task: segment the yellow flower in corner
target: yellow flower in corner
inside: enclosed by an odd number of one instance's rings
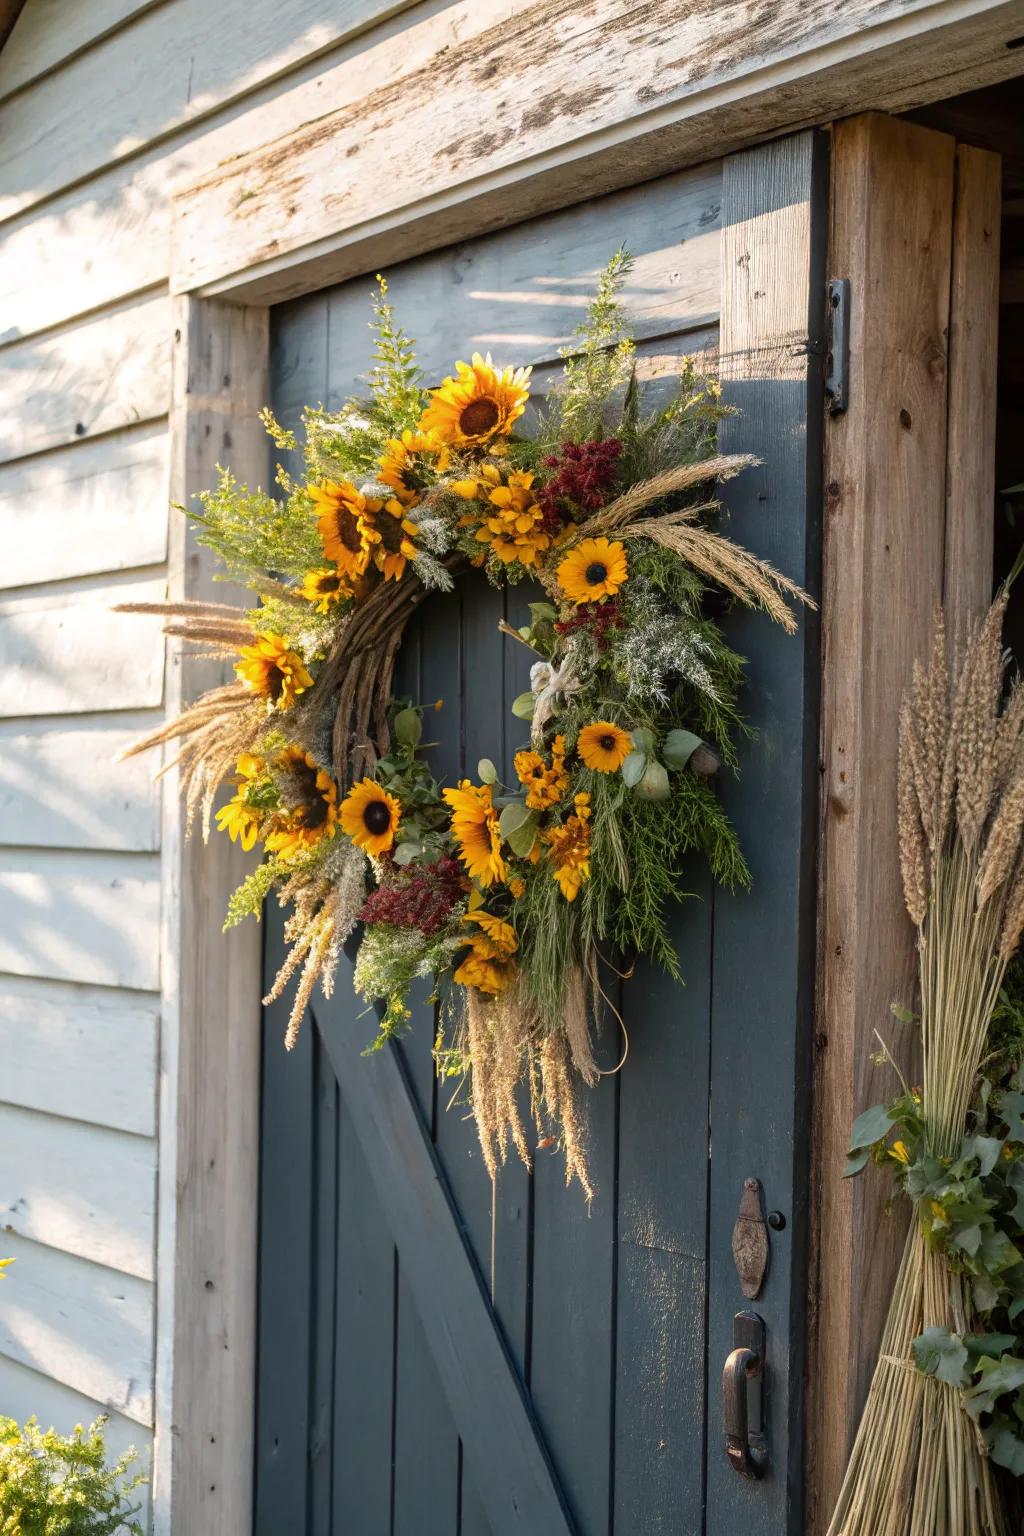
[[[581,759],[588,768],[604,773],[616,772],[632,750],[632,739],[630,734],[611,722],[599,720],[583,728],[578,736],[577,747]]]
[[[514,765],[519,780],[527,789],[526,804],[529,809],[541,810],[556,805],[563,797],[570,781],[564,767],[565,741],[564,735],[557,735],[553,743],[551,767],[547,765],[542,755],[534,750],[523,750],[515,754]]]
[[[265,764],[261,757],[248,753],[238,756],[233,782],[236,787],[236,793],[229,802],[216,813],[216,823],[219,830],[227,832],[233,842],[238,841],[245,851],[250,851],[260,833],[264,814],[260,809],[249,804],[248,791],[250,785],[265,775]]]
[[[582,883],[590,877],[590,829],[588,824],[590,816],[590,795],[583,793],[574,796],[574,812],[562,825],[545,831],[543,837],[548,846],[550,860],[553,866],[553,876],[566,900],[571,902],[576,898]]]
[[[405,509],[400,501],[392,499],[382,506],[378,503],[368,503],[368,511],[361,520],[361,527],[369,548],[371,561],[387,580],[399,580],[405,572],[407,562],[415,559],[417,550],[413,540],[419,531],[418,526],[405,516]]]
[[[443,442],[458,447],[482,447],[496,437],[507,436],[525,409],[529,394],[530,368],[496,370],[490,357],[474,353],[470,366],[461,361],[456,363],[456,376],[450,376],[434,391],[420,421],[420,431],[431,433]]]
[[[344,480],[336,482],[328,480],[319,485],[308,485],[307,491],[313,503],[325,556],[336,564],[341,575],[349,578],[363,575],[370,558],[369,544],[361,522],[368,510],[380,505],[376,502],[369,502],[351,482]]]
[[[300,595],[313,605],[318,613],[325,614],[342,599],[351,595],[351,589],[336,569],[330,568],[310,571],[304,577]]]
[[[379,480],[393,491],[396,498],[407,506],[414,504],[425,489],[432,485],[438,476],[445,473],[451,460],[448,447],[432,434],[405,429],[400,439],[389,439],[385,452],[379,460],[380,468]]]
[[[314,849],[322,841],[333,838],[337,829],[337,787],[331,775],[317,764],[312,755],[299,746],[288,746],[276,755],[273,761],[274,776],[284,807],[273,819],[273,828],[265,838],[265,847],[283,859],[290,859]]]
[[[452,834],[458,846],[460,857],[470,876],[485,888],[496,880],[505,881],[506,867],[500,851],[501,838],[490,785],[476,786],[463,779],[457,789],[445,789],[442,796],[452,811]]]
[[[240,680],[254,693],[279,709],[289,709],[297,697],[312,685],[312,678],[299,655],[290,649],[283,637],[274,633],[259,635],[254,645],[242,647],[239,660],[233,668]]]
[[[340,808],[341,826],[351,841],[370,855],[377,856],[392,850],[401,816],[401,803],[370,778],[365,778],[350,789]]]
[[[558,582],[565,596],[576,605],[600,601],[616,594],[627,579],[628,567],[625,546],[620,542],[601,537],[582,541],[570,551],[558,565],[556,573]]]

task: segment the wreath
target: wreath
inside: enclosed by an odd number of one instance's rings
[[[292,1046],[316,981],[329,996],[341,948],[359,929],[353,984],[379,1015],[378,1047],[409,1024],[408,992],[417,978],[433,978],[440,1022],[435,1050],[438,1073],[463,1080],[492,1178],[511,1145],[532,1162],[518,1087],[524,1080],[538,1137],[561,1141],[568,1175],[591,1193],[573,1078],[598,1081],[591,1036],[606,999],[600,963],[642,956],[681,976],[666,916],[678,895],[683,856],[697,849],[719,883],[748,885],[748,867],[710,781],[718,767],[735,767],[743,660],[728,646],[713,611],[723,598],[759,608],[789,632],[796,628],[792,604],[809,600],[790,580],[716,531],[715,484],[755,461],[716,454],[717,423],[725,412],[717,382],[687,361],[669,403],[646,407],[620,293],[632,259],[620,249],[600,276],[584,321],[562,352],[563,375],[543,402],[530,401],[530,368],[500,368],[478,353],[429,390],[379,276],[370,320],[375,339],[366,399],[303,411],[303,475],[277,467],[278,495],[239,484],[227,468],[199,500],[198,537],[260,600],[251,613],[211,602],[153,605],[195,652],[234,660],[235,681],[211,690],[132,752],[175,741],[188,812],[209,836],[218,789],[228,779],[234,791],[214,821],[247,850],[260,841],[264,857],[231,898],[226,927],[260,911],[272,889],[286,908],[289,951],[267,1001],[298,977],[285,1045]],[[443,786],[434,779],[422,738],[426,705],[391,695],[402,631],[421,602],[474,566],[498,587],[535,582],[529,625],[501,628],[534,654],[529,689],[512,706],[524,735],[509,785],[484,758],[474,778]],[[265,410],[261,417],[277,449],[295,455],[300,442]]]

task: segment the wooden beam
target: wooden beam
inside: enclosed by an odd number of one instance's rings
[[[343,1010],[320,1004],[312,1012],[345,1101],[345,1109],[359,1139],[384,1212],[398,1248],[401,1266],[420,1317],[475,1486],[486,1491],[488,1525],[495,1536],[574,1536],[575,1530],[528,1398],[498,1325],[475,1259],[451,1199],[438,1157],[396,1050],[390,1046],[366,1059],[342,1030]]]
[[[944,604],[953,628],[984,610],[992,599],[993,571],[997,370],[999,320],[1002,165],[1000,155],[962,144],[957,148],[949,335],[949,370]]]
[[[823,790],[819,911],[819,1008],[816,1041],[812,1210],[817,1216],[807,1431],[809,1487],[808,1533],[826,1529],[873,1366],[906,1224],[906,1212],[886,1215],[887,1181],[869,1174],[852,1182],[842,1178],[850,1125],[863,1107],[895,1095],[894,1075],[871,1067],[877,1028],[900,1060],[912,1064],[916,1035],[890,1015],[891,1002],[913,1003],[916,973],[912,929],[902,901],[896,834],[897,715],[914,659],[927,652],[934,610],[942,595],[947,411],[947,357],[955,143],[949,137],[897,119],[868,115],[837,124],[833,142],[830,274],[851,279],[852,313],[849,409],[831,420],[826,432],[823,586]]]
[[[228,292],[249,302],[273,302],[399,259],[721,154],[762,139],[873,105],[898,111],[959,89],[1020,73],[1024,59],[1005,45],[1024,29],[1024,0],[849,0],[842,6],[819,0],[765,7],[752,0],[714,9],[704,0],[654,0],[639,9],[616,0],[544,0],[509,21],[432,58],[426,65],[343,109],[318,118],[256,152],[228,161],[179,198],[173,229],[172,287],[177,291]],[[469,122],[464,113],[438,111],[438,102],[462,100],[469,89],[487,106]]]
[[[227,897],[250,865],[226,838],[188,840],[174,772],[165,779],[163,818],[163,943],[158,1240],[158,1305],[154,1531],[160,1536],[184,1531],[250,1536],[254,1410],[260,1005],[260,935],[256,924],[245,924],[225,938],[221,931]],[[268,317],[265,311],[245,310],[223,303],[181,298],[174,307],[171,433],[171,498],[184,504],[213,481],[217,462],[229,462],[241,479],[267,483],[266,438],[255,413],[268,397]],[[212,556],[198,547],[184,517],[172,515],[169,563],[169,596],[176,599],[225,598],[223,586],[212,587]],[[218,678],[209,662],[185,659],[180,644],[169,646],[165,701],[171,714]]]

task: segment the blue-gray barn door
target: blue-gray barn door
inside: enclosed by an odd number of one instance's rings
[[[256,1536],[616,1536],[779,1536],[800,1531],[807,1089],[812,980],[817,644],[813,621],[795,639],[774,633],[767,619],[735,613],[726,624],[750,664],[749,715],[758,729],[736,781],[721,786],[755,874],[752,895],[723,896],[695,863],[674,925],[687,985],[682,988],[642,965],[620,993],[631,1044],[628,1067],[586,1096],[596,1197],[590,1212],[553,1153],[538,1151],[533,1178],[511,1162],[501,1177],[494,1211],[472,1124],[432,1076],[432,1012],[422,1000],[399,1047],[363,1059],[375,1023],[353,998],[347,960],[330,1001],[316,996],[293,1056],[282,1051],[286,1003],[267,1008],[264,1027]],[[532,363],[542,392],[601,265],[623,241],[638,259],[627,289],[648,389],[665,389],[686,353],[722,350],[726,393],[742,411],[725,425],[722,448],[761,457],[728,498],[732,534],[814,589],[818,577],[821,262],[825,204],[822,143],[808,133],[402,264],[389,272],[394,300],[431,379],[476,349],[507,363]],[[468,577],[455,595],[431,598],[411,628],[400,657],[400,689],[444,706],[432,720],[434,770],[450,783],[486,754],[510,766],[523,731],[508,707],[526,681],[527,654],[501,640],[497,620],[517,621],[528,597]],[[767,1325],[768,1474],[758,1484],[739,1478],[724,1458],[720,1379],[742,1297],[729,1247],[745,1177],[762,1180],[768,1209],[782,1213],[758,1310]],[[273,405],[293,425],[304,402],[341,404],[367,366],[369,276],[284,306],[274,314]],[[277,909],[267,913],[266,972],[271,977],[284,951]],[[608,1028],[601,1047],[611,1064],[620,1046]]]

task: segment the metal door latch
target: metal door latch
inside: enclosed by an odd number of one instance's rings
[[[763,1213],[760,1181],[753,1177],[745,1179],[731,1245],[733,1258],[743,1295],[748,1301],[759,1297],[767,1272],[770,1254],[768,1232]]]
[[[769,1465],[764,1435],[764,1407],[765,1327],[762,1319],[752,1312],[742,1311],[734,1316],[733,1335],[734,1347],[727,1358],[722,1377],[724,1431],[726,1456],[738,1474],[751,1479],[761,1478]]]
[[[849,371],[851,287],[849,278],[829,280],[827,296],[827,353],[825,367],[824,387],[829,401],[830,412],[835,415],[847,410],[849,399]]]

